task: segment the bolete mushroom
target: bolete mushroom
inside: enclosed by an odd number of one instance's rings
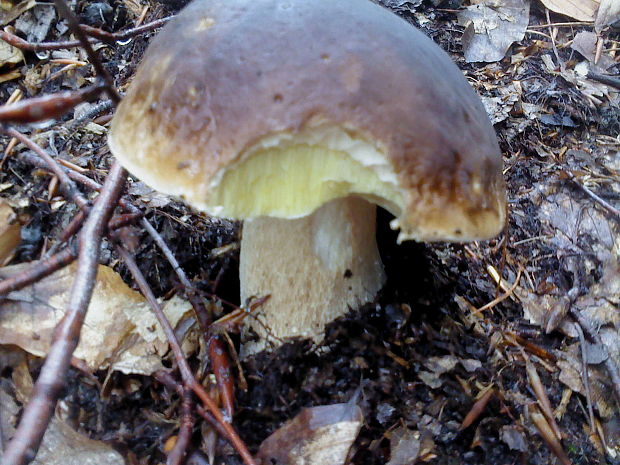
[[[368,0],[195,0],[153,40],[112,123],[108,141],[112,152],[130,172],[157,190],[179,197],[192,206],[211,215],[245,220],[241,243],[240,272],[241,300],[254,295],[272,295],[259,314],[264,326],[247,319],[261,336],[268,331],[278,338],[300,336],[321,340],[325,324],[377,295],[385,278],[375,239],[375,204],[394,214],[392,227],[400,229],[399,240],[460,241],[491,238],[502,229],[505,218],[505,198],[501,155],[492,126],[477,95],[444,51],[406,21]],[[264,340],[249,351],[263,347]]]

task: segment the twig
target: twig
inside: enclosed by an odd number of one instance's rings
[[[578,181],[574,174],[568,171],[563,171],[568,178],[587,195],[609,212],[616,216],[617,219],[620,219],[620,211],[607,202]]]
[[[20,132],[12,128],[0,128],[0,130],[6,134],[17,139],[29,148],[45,161],[47,168],[57,176],[61,184],[61,189],[66,198],[74,203],[83,211],[87,212],[89,208],[89,203],[82,195],[79,191],[76,185],[69,177],[65,170],[57,163],[55,159],[39,146],[26,136]]]
[[[159,19],[143,25],[124,31],[112,33],[105,31],[101,29],[86,25],[81,25],[81,27],[87,35],[106,43],[112,43],[126,40],[142,33],[151,31],[164,25],[169,21],[175,17],[173,15],[168,17]]]
[[[490,302],[477,309],[472,312],[475,316],[486,310],[493,307],[504,300],[505,300],[511,296],[519,283],[522,271],[519,269],[517,276],[514,282],[508,290],[503,294],[499,296]]]
[[[492,399],[496,391],[494,387],[489,387],[482,395],[474,404],[466,416],[461,424],[459,429],[463,430],[469,427],[482,413],[491,399]]]
[[[112,100],[108,100],[101,102],[94,105],[81,115],[70,122],[70,129],[74,130],[81,126],[84,122],[96,117],[105,112],[113,108],[114,106]]]
[[[591,434],[596,433],[596,428],[591,396],[587,360],[587,350],[585,338],[582,328],[578,323],[574,324],[575,329],[579,336],[581,353],[582,369],[582,383],[583,383],[586,396]]]
[[[95,43],[99,41],[110,43],[126,40],[142,33],[151,31],[163,25],[175,16],[160,19],[128,30],[115,33],[106,32],[100,29],[84,25],[81,26],[85,33],[92,37],[88,42]],[[29,42],[14,34],[5,30],[0,32],[0,39],[21,50],[31,51],[35,52],[42,51],[47,51],[78,47],[83,44],[78,40],[70,41],[48,42],[35,43]]]
[[[607,354],[604,363],[609,375],[614,391],[616,397],[617,405],[620,406],[620,374],[616,365],[597,332],[592,328],[588,320],[574,304],[569,309],[569,313],[574,320],[580,325],[586,337],[592,342],[603,348]]]
[[[29,42],[14,34],[6,30],[0,32],[0,39],[21,50],[37,52],[55,50],[78,47],[82,44],[79,40],[56,42],[47,42],[35,43]],[[91,42],[96,43],[96,40],[91,40]]]
[[[0,281],[0,300],[9,293],[22,288],[38,281],[73,262],[77,257],[77,252],[71,245],[56,254],[35,263],[20,273],[10,278],[4,279]]]
[[[167,465],[180,465],[185,457],[188,446],[190,442],[191,436],[195,421],[193,413],[194,407],[194,402],[192,396],[192,392],[189,390],[183,390],[181,398],[182,399],[181,408],[181,414],[179,431],[175,445],[168,455],[167,460]]]
[[[97,74],[106,83],[106,91],[113,102],[117,104],[121,101],[121,97],[114,85],[113,78],[105,68],[92,46],[85,33],[82,29],[77,18],[67,4],[65,0],[53,0],[56,7],[68,23],[72,31],[80,41],[80,45],[84,48]]]
[[[189,280],[173,253],[161,236],[145,217],[141,224],[160,249],[172,267],[184,288],[201,328],[206,336],[207,336],[211,322],[211,317],[203,303],[195,288]]]
[[[3,456],[3,465],[23,465],[34,459],[64,383],[66,373],[69,367],[73,353],[79,341],[80,332],[96,281],[97,267],[102,236],[105,227],[112,214],[125,182],[126,171],[116,162],[112,167],[101,192],[80,234],[79,257],[77,269],[65,315],[54,331],[51,346],[34,388],[31,399],[24,409],[18,428]]]
[[[256,465],[256,462],[249,452],[246,446],[233,428],[231,424],[226,421],[222,413],[215,403],[206,392],[202,386],[198,383],[194,377],[172,327],[163,312],[153,293],[133,258],[125,248],[116,243],[116,249],[128,268],[142,293],[147,300],[166,336],[174,356],[185,387],[193,391],[227,432],[233,446],[242,458],[246,465]]]
[[[80,103],[93,100],[103,91],[104,87],[100,84],[86,87],[77,91],[67,91],[24,100],[16,103],[0,106],[0,121],[6,123],[29,123],[58,118]]]
[[[612,87],[616,89],[620,89],[620,78],[612,76],[601,74],[589,70],[586,76],[588,78],[607,85]]]
[[[560,441],[556,436],[545,417],[540,411],[536,404],[529,404],[527,410],[530,418],[540,433],[542,438],[563,465],[572,465],[571,461],[564,450]]]

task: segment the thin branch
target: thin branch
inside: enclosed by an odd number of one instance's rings
[[[211,322],[211,318],[209,313],[205,307],[196,289],[189,280],[176,258],[162,237],[146,218],[142,218],[142,225],[160,249],[172,267],[184,288],[187,296],[194,310],[196,317],[205,336],[207,336]]]
[[[106,91],[113,102],[117,105],[121,101],[121,97],[114,85],[113,78],[105,68],[80,25],[78,20],[67,4],[65,0],[54,0],[54,3],[61,15],[68,23],[72,31],[80,41],[80,45],[84,48],[97,74],[106,84]]]
[[[606,201],[592,191],[584,185],[578,181],[574,174],[568,171],[563,171],[569,179],[587,195],[591,198],[606,210],[614,215],[618,219],[620,219],[620,210],[614,207]]]
[[[620,408],[620,373],[613,359],[607,350],[599,335],[591,326],[589,321],[581,312],[576,305],[572,305],[569,309],[569,312],[572,317],[581,327],[586,337],[592,342],[603,348],[608,354],[604,362],[606,368],[616,397],[617,404]]]
[[[17,139],[44,160],[48,169],[54,173],[58,178],[61,184],[61,189],[66,198],[74,203],[83,211],[87,212],[89,208],[89,203],[82,195],[74,182],[69,177],[65,170],[58,164],[54,158],[29,138],[20,132],[12,128],[0,128],[0,130],[6,134]]]
[[[129,39],[142,33],[149,32],[162,26],[175,16],[170,16],[124,31],[112,33],[96,28],[84,25],[80,25],[87,35],[91,36],[90,43],[97,43],[99,40],[107,43],[112,43]],[[0,39],[21,50],[37,52],[42,51],[48,51],[78,47],[82,45],[81,40],[50,42],[43,42],[37,43],[29,42],[14,34],[5,30],[0,32]]]
[[[79,341],[80,332],[96,281],[97,268],[102,235],[119,198],[126,179],[126,171],[116,162],[112,167],[101,192],[80,234],[79,257],[77,269],[65,315],[54,331],[51,346],[34,388],[31,399],[24,409],[16,433],[5,451],[3,458],[3,465],[24,465],[33,460],[35,456],[53,412],[65,380],[65,375],[70,365],[72,355]]]
[[[163,330],[166,335],[169,344],[174,356],[185,387],[192,390],[226,431],[231,443],[242,458],[246,465],[256,465],[256,462],[249,452],[246,446],[240,438],[230,423],[226,421],[222,413],[215,403],[200,384],[196,380],[190,368],[172,327],[163,312],[157,300],[132,256],[125,248],[116,243],[116,249],[128,268],[140,290],[148,302]]]
[[[188,390],[183,390],[182,394],[180,426],[175,445],[168,455],[167,460],[167,465],[180,465],[185,457],[191,438],[192,431],[195,423],[195,418],[193,414],[194,406],[194,402],[192,396],[192,391]]]
[[[86,34],[103,42],[112,44],[113,43],[126,40],[142,33],[148,32],[158,28],[164,25],[175,17],[173,16],[169,16],[125,31],[121,31],[113,33],[108,32],[101,29],[86,25],[80,25]]]
[[[592,400],[590,390],[589,375],[587,359],[587,348],[584,333],[581,327],[578,323],[574,323],[574,326],[579,338],[581,352],[582,372],[581,374],[585,392],[588,410],[588,417],[591,434],[595,434],[596,430],[596,426],[595,421],[592,404]]]
[[[0,281],[0,300],[9,293],[20,289],[33,283],[38,281],[73,262],[77,257],[77,252],[71,245],[56,254],[35,263],[18,274],[10,278],[4,279]]]
[[[68,91],[27,99],[16,103],[0,106],[0,122],[9,123],[29,123],[59,118],[80,103],[94,100],[105,88],[100,84],[86,87],[77,91]]]
[[[616,89],[620,89],[620,78],[613,76],[606,75],[590,71],[589,70],[586,76],[588,78],[612,87]]]

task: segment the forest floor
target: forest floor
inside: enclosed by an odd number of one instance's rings
[[[509,39],[502,56],[484,63],[471,60],[474,53],[493,53],[497,36],[479,46],[458,19],[468,4],[385,0],[385,5],[418,27],[451,55],[483,100],[496,130],[504,156],[509,218],[505,232],[493,241],[464,244],[396,244],[396,233],[389,228],[389,213],[378,213],[378,243],[389,281],[376,300],[329,325],[325,340],[318,348],[307,341],[291,343],[242,362],[247,390],[238,389],[234,426],[252,451],[303,408],[355,401],[363,413],[363,423],[349,454],[350,464],[620,464],[620,410],[604,360],[610,357],[620,366],[620,101],[617,89],[585,77],[584,66],[595,72],[618,74],[620,34],[612,25],[595,34],[594,23],[547,12],[541,2],[498,1],[496,6],[528,11],[521,38]],[[47,438],[37,463],[83,463],[87,456],[103,463],[164,464],[165,452],[179,430],[180,400],[152,377],[153,370],[173,364],[165,344],[150,352],[137,344],[130,349],[149,361],[132,372],[110,361],[128,349],[126,336],[115,341],[98,342],[84,353],[87,367],[73,364],[54,420],[56,436]],[[201,215],[135,181],[127,195],[163,237],[192,282],[201,290],[237,304],[239,225]],[[60,305],[49,303],[68,291],[70,273],[12,295],[0,304],[0,445],[6,444],[36,376]],[[18,229],[0,226],[20,238],[5,258],[0,277],[10,276],[15,268],[43,257],[78,209],[59,194],[47,172],[34,168],[22,155],[30,151],[4,137],[0,176],[0,201]],[[81,105],[60,120],[17,127],[56,156],[100,183],[105,177],[112,158],[105,141],[111,110],[84,119],[95,103]],[[14,60],[0,50],[0,101],[5,102],[13,95],[36,96],[77,89],[93,81],[94,71],[79,48],[48,52],[26,52]],[[145,23],[176,13],[184,2],[78,0],[76,7],[85,23],[111,31],[132,27],[147,5]],[[152,239],[136,224],[123,232],[154,294],[168,302],[181,291],[172,268]],[[70,33],[49,4],[9,3],[0,19],[30,41],[68,41]],[[153,32],[98,49],[120,90],[125,89]],[[197,422],[189,447],[194,463],[204,463],[214,453],[223,464],[242,463],[228,444],[217,440],[208,424]],[[127,304],[138,301],[131,276],[111,245],[104,241],[100,262],[111,270],[108,295],[127,295]],[[205,349],[186,305],[175,322],[194,369],[204,375]],[[551,450],[540,430],[554,425],[544,414],[544,393],[548,397],[561,438],[561,452]],[[578,311],[599,335],[598,342],[583,338],[572,314]],[[109,345],[110,353],[100,354],[101,345]],[[7,314],[19,315],[17,327]],[[222,304],[210,303],[219,313]]]

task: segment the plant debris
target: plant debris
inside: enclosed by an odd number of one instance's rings
[[[100,247],[99,271],[77,352],[62,379],[59,402],[36,459],[43,463],[162,463],[167,462],[240,464],[240,446],[230,447],[231,431],[215,420],[200,396],[209,395],[218,410],[234,411],[232,424],[249,451],[295,464],[313,450],[332,454],[334,464],[494,464],[616,464],[620,458],[620,383],[616,379],[620,356],[620,93],[612,84],[619,74],[618,1],[535,0],[462,1],[385,1],[379,2],[421,29],[451,54],[483,101],[500,140],[509,195],[509,220],[505,233],[495,240],[468,244],[396,244],[388,213],[378,212],[378,240],[389,281],[377,300],[330,324],[321,347],[299,340],[236,364],[234,350],[240,346],[239,336],[219,331],[214,345],[209,323],[233,310],[232,324],[241,315],[251,319],[238,301],[238,224],[200,215],[139,182],[130,182],[112,215]],[[105,139],[113,104],[109,85],[74,110],[69,99],[99,84],[93,56],[80,48],[67,20],[48,3],[1,0],[0,98],[6,110],[41,108],[29,98],[68,104],[45,120],[3,123],[0,183],[0,287],[24,271],[50,273],[5,296],[0,303],[0,444],[6,448],[31,396],[33,379],[41,376],[54,325],[69,309],[66,303],[77,272],[75,261],[85,225],[102,195],[113,195],[105,179],[124,176],[114,166]],[[152,34],[186,2],[80,0],[74,3],[81,20],[103,30],[84,29],[102,64],[120,91],[126,87]],[[147,307],[162,307],[172,325],[166,335]],[[38,159],[36,147],[50,155],[61,171],[50,173],[50,165]],[[319,437],[331,439],[333,447],[318,446]],[[316,416],[326,419],[320,428],[308,421]],[[333,441],[336,429],[344,432],[342,441]],[[135,290],[152,289],[150,300]],[[187,363],[178,371],[180,350]],[[224,367],[226,377],[209,370]],[[68,190],[64,174],[76,185]],[[234,390],[232,406],[224,398]]]

